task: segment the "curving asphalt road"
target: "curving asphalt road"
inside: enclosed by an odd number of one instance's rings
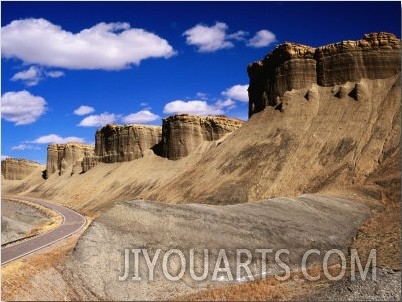
[[[47,233],[33,237],[33,238],[25,240],[20,243],[7,247],[1,249],[1,265],[5,264],[22,257],[61,240],[79,231],[86,223],[86,218],[80,214],[70,209],[65,207],[40,200],[23,197],[25,198],[10,196],[2,196],[6,199],[9,198],[36,203],[53,210],[62,215],[63,219],[63,223],[58,227]]]

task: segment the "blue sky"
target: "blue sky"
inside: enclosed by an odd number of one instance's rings
[[[278,44],[289,41],[315,46],[319,46],[344,40],[358,40],[366,33],[381,31],[392,32],[400,38],[401,16],[401,2],[18,2],[1,1],[2,42],[1,87],[2,118],[1,123],[1,157],[21,157],[45,163],[47,144],[77,141],[93,144],[95,131],[107,123],[141,123],[161,125],[161,118],[180,112],[199,114],[220,114],[247,119],[248,103],[246,90],[248,85],[247,64],[262,58]]]

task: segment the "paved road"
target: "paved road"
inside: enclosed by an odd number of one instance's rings
[[[62,215],[63,219],[63,223],[58,227],[47,233],[26,240],[14,245],[7,247],[1,249],[1,265],[5,264],[14,260],[20,258],[40,249],[63,239],[73,234],[81,229],[86,223],[86,218],[80,214],[68,208],[36,199],[23,197],[3,196],[2,198],[10,197],[12,199],[16,199],[36,203],[51,209]]]

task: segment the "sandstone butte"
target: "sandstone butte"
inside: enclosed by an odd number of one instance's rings
[[[9,297],[19,300],[26,297],[36,300],[90,300],[171,299],[175,295],[191,294],[211,284],[189,283],[187,278],[180,283],[167,284],[166,279],[140,282],[119,282],[117,276],[122,272],[118,270],[124,248],[140,246],[145,249],[195,248],[217,251],[222,248],[288,248],[295,252],[290,260],[297,263],[305,249],[318,248],[322,254],[334,248],[347,249],[359,226],[370,215],[377,216],[381,203],[390,205],[388,211],[398,212],[400,197],[400,156],[401,114],[400,41],[388,33],[367,34],[361,41],[344,41],[315,49],[295,43],[281,44],[261,61],[249,66],[250,119],[244,124],[219,117],[214,119],[180,115],[164,119],[160,140],[155,146],[148,131],[123,130],[124,126],[107,126],[100,130],[93,157],[101,155],[104,159],[85,173],[66,173],[46,179],[41,178],[42,166],[21,180],[2,180],[2,192],[46,198],[96,217],[60,266],[49,267],[47,257],[45,270],[27,275],[30,286],[17,288],[13,279],[4,278]],[[388,214],[379,220],[370,220],[353,243],[360,242],[365,251],[371,246],[378,249],[378,267],[390,262],[400,271],[399,255],[400,217],[391,219]],[[300,284],[310,290],[306,283],[292,279],[289,285],[299,298]],[[135,133],[143,133],[143,143],[135,142]],[[249,289],[246,293],[252,295],[261,288]],[[223,287],[222,291],[231,292],[234,287]],[[269,290],[276,287],[268,283]],[[374,231],[365,233],[372,226]],[[189,300],[178,296],[177,300]],[[10,271],[10,276],[19,272]]]
[[[7,158],[1,161],[1,168],[2,178],[9,180],[21,180],[32,173],[37,168],[41,166],[39,163],[32,161],[24,159],[14,158]]]
[[[49,146],[47,170],[49,174],[57,172],[65,177],[62,186],[56,178],[44,180],[40,177],[25,179],[20,191],[57,199],[59,193],[76,198],[78,210],[90,203],[93,210],[100,209],[110,201],[137,198],[176,203],[234,204],[279,196],[293,196],[304,193],[364,184],[386,163],[398,163],[400,151],[400,41],[392,34],[380,32],[365,35],[361,40],[340,42],[316,48],[289,42],[279,45],[261,61],[250,64],[247,69],[250,79],[249,94],[250,118],[246,123],[225,117],[201,117],[181,114],[165,118],[162,127],[138,125],[108,125],[95,132],[95,147]],[[6,192],[8,188],[6,181],[3,187]],[[81,188],[85,179],[85,190]],[[9,188],[16,189],[17,183]]]
[[[360,41],[345,41],[316,48],[300,44],[287,42],[278,46],[262,60],[249,64],[247,71],[250,78],[249,93],[249,117],[269,106],[281,108],[284,92],[307,87],[312,84],[317,84],[324,87],[328,87],[350,81],[357,81],[363,78],[372,79],[385,79],[401,71],[400,41],[394,34],[382,32],[365,35]]]
[[[179,114],[163,119],[162,134],[162,139],[159,151],[160,155],[169,159],[176,160],[187,156],[193,152],[203,141],[214,141],[220,139],[225,135],[232,132],[243,125],[243,121],[223,116],[197,116],[185,114]]]
[[[82,170],[85,172],[100,162],[107,163],[111,163],[131,161],[143,157],[146,150],[150,149],[160,141],[162,131],[161,127],[130,124],[124,125],[109,124],[97,130],[95,136],[95,150],[93,156],[86,156],[83,160]]]
[[[111,163],[131,161],[143,157],[145,152],[152,149],[157,155],[176,160],[188,155],[204,141],[213,141],[218,139],[240,127],[244,122],[240,120],[223,116],[197,116],[186,114],[179,114],[163,119],[163,127],[134,124],[121,125],[109,124],[97,130],[95,136],[95,146],[73,142],[65,144],[50,144],[47,150],[46,179],[55,174],[62,175],[66,172],[70,174],[86,172],[99,163]],[[12,169],[19,169],[18,166],[9,166],[7,172],[9,176]]]
[[[46,177],[49,178],[52,174],[56,173],[59,175],[66,173],[72,174],[81,172],[82,161],[84,157],[93,155],[94,150],[94,146],[80,143],[71,142],[64,144],[50,144],[47,149]]]

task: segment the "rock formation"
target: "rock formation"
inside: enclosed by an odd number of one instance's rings
[[[264,60],[253,63],[248,66],[248,73],[250,78],[249,95],[249,114],[263,110],[267,106],[276,106],[280,104],[278,97],[282,96],[287,91],[293,89],[299,89],[308,86],[309,84],[317,82],[316,69],[316,62],[314,58],[314,48],[296,43],[285,43],[280,45],[267,55]]]
[[[384,79],[396,74],[401,71],[400,42],[394,34],[381,32],[368,34],[358,41],[345,41],[316,48],[294,43],[285,43],[278,46],[261,61],[250,64],[247,69],[250,80],[249,91],[249,116],[264,109],[267,105],[281,109],[283,94],[287,91],[304,88],[314,83],[326,87],[344,83],[348,81],[357,81],[363,78],[374,79]]]
[[[123,162],[130,161],[143,157],[146,150],[152,149],[160,156],[176,160],[188,155],[204,141],[212,141],[217,140],[226,134],[240,127],[244,123],[242,121],[221,116],[210,116],[204,117],[185,114],[181,114],[164,118],[162,126],[128,125],[123,125],[109,124],[97,131],[95,137],[95,150],[94,155],[85,157],[82,162],[82,171],[86,172],[100,162],[107,163]]]
[[[221,117],[198,117],[186,115],[179,115],[166,118],[163,122],[163,136],[156,149],[150,143],[147,147],[157,151],[158,156],[145,156],[140,160],[117,165],[99,165],[89,173],[61,182],[54,178],[40,184],[32,180],[31,184],[24,178],[25,187],[2,186],[10,192],[33,192],[63,202],[66,196],[80,200],[74,206],[80,210],[100,211],[117,200],[141,199],[177,203],[235,204],[282,196],[290,197],[301,194],[329,190],[343,190],[362,186],[375,171],[381,171],[372,186],[388,185],[391,179],[397,188],[400,184],[400,170],[388,176],[389,169],[381,169],[383,163],[393,160],[387,167],[400,167],[400,126],[401,86],[400,72],[385,79],[363,79],[346,82],[327,87],[312,83],[307,87],[285,92],[280,101],[281,111],[270,106],[255,114],[241,127],[242,122]],[[127,138],[122,142],[123,128],[128,126],[108,126],[97,132],[97,154],[82,160],[83,171],[97,164],[99,151],[106,156],[113,155],[114,160],[129,158],[123,153],[128,151]],[[300,46],[288,47],[287,51],[297,67],[296,60],[310,60],[311,49]],[[265,74],[261,73],[262,78],[254,80],[266,84]],[[129,131],[134,138],[134,130],[125,130],[128,136]],[[193,152],[183,160],[166,160],[181,158]],[[224,135],[237,127],[236,131],[229,135]],[[379,46],[378,55],[384,53]],[[389,57],[384,56],[384,61],[389,62]],[[129,145],[142,145],[138,142]],[[211,141],[222,136],[218,141]]]
[[[221,116],[197,116],[185,114],[179,114],[163,119],[162,132],[161,155],[169,159],[176,160],[185,157],[194,151],[202,142],[218,140],[226,134],[231,132],[242,126],[244,122],[240,120]]]
[[[89,168],[99,162],[109,163],[131,161],[143,157],[145,150],[149,150],[161,141],[162,128],[159,126],[150,126],[130,124],[128,125],[121,125],[109,124],[95,132],[95,158],[90,158],[85,160],[85,165]]]
[[[46,179],[53,174],[57,172],[60,176],[61,175],[67,172],[72,174],[76,173],[80,173],[82,170],[82,161],[84,157],[93,156],[94,150],[94,146],[85,144],[71,142],[64,144],[50,144],[47,149]]]
[[[13,158],[7,158],[1,161],[1,173],[5,180],[19,180],[23,179],[28,175],[32,173],[37,167],[41,166],[39,163],[31,161],[25,159]]]
[[[91,155],[93,156],[88,156],[84,157],[81,164],[82,166],[82,172],[84,173],[86,172],[95,166],[99,163],[99,159],[97,156]]]

